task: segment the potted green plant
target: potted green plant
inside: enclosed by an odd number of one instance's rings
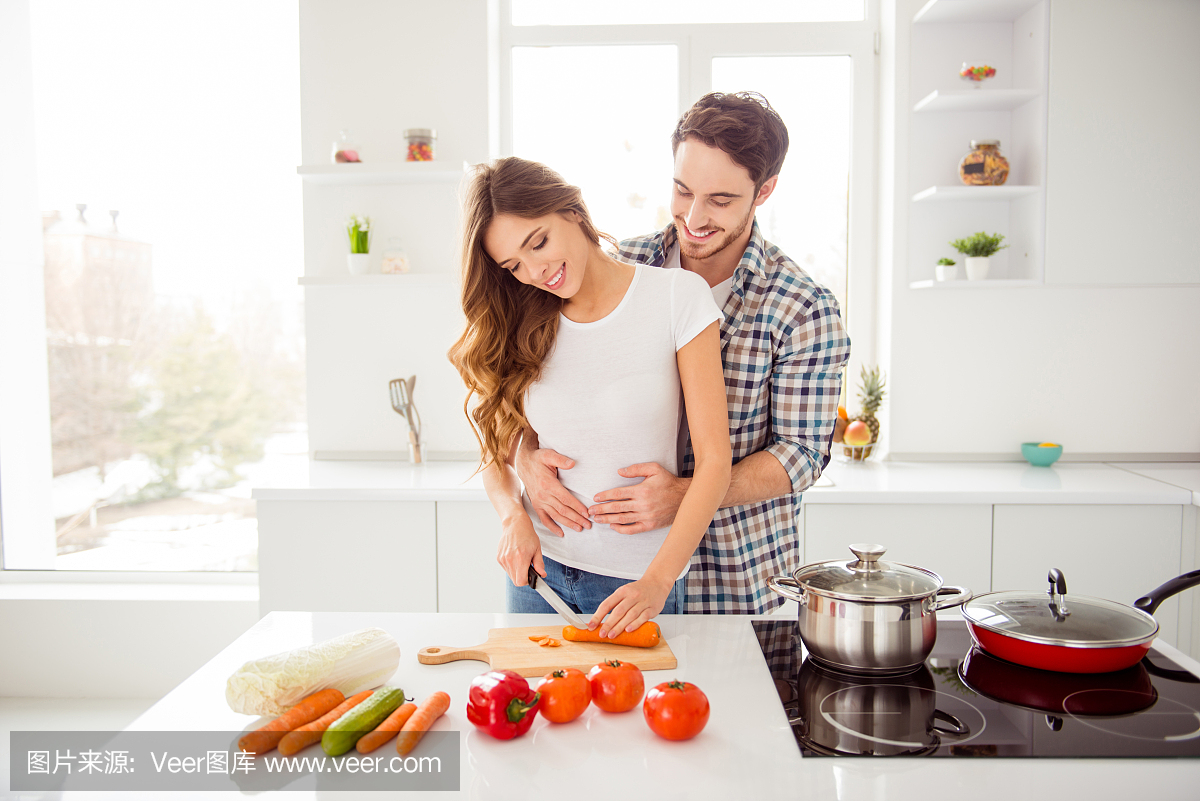
[[[936,277],[937,281],[957,280],[958,274],[957,266],[955,261],[944,257],[937,262],[936,269]]]
[[[369,249],[371,225],[370,217],[364,217],[354,214],[348,219],[347,230],[350,246],[350,253],[348,257],[348,266],[350,274],[361,275],[369,273]]]
[[[981,231],[963,239],[954,240],[949,243],[957,251],[965,257],[966,275],[969,280],[981,280],[987,277],[990,257],[1001,249],[1008,247],[1002,244],[1005,237],[1000,234],[989,234]]]

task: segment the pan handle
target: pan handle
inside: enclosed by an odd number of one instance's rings
[[[938,590],[934,597],[947,593],[953,593],[950,597],[943,600],[935,600],[932,606],[932,611],[936,611],[960,605],[970,600],[973,596],[972,591],[968,588],[957,586],[944,586]]]
[[[1133,607],[1152,615],[1164,600],[1184,590],[1200,585],[1200,569],[1189,572],[1168,581],[1134,602]]]

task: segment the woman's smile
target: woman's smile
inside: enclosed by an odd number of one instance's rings
[[[562,287],[565,280],[565,262],[550,279],[543,284],[546,288],[552,291],[556,290]]]

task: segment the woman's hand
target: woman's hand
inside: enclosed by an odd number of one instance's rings
[[[659,614],[662,610],[673,586],[673,581],[662,584],[645,577],[620,587],[600,604],[588,624],[589,631],[600,627],[601,636],[616,637],[619,633],[632,631]]]
[[[536,433],[527,428],[515,455],[514,466],[533,507],[539,518],[549,531],[559,536],[564,536],[560,523],[578,532],[591,527],[587,509],[561,482],[558,470],[573,468],[575,464],[573,460],[551,449],[539,449]]]
[[[522,511],[502,520],[502,534],[498,548],[497,561],[503,567],[515,586],[525,586],[528,582],[528,570],[531,563],[539,576],[545,577],[546,573],[540,547],[540,541],[527,514]]]

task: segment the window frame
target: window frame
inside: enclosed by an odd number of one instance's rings
[[[880,16],[879,0],[865,0],[864,20],[851,22],[658,24],[514,26],[511,21],[512,0],[494,0],[492,27],[495,48],[491,54],[489,83],[492,95],[490,145],[493,157],[513,155],[513,95],[512,48],[518,47],[630,45],[676,45],[679,55],[679,116],[699,98],[712,90],[712,58],[720,57],[795,56],[850,56],[852,64],[851,140],[847,233],[847,283],[843,321],[855,346],[843,380],[843,397],[847,396],[861,365],[876,362],[876,211],[878,207],[877,161]]]

